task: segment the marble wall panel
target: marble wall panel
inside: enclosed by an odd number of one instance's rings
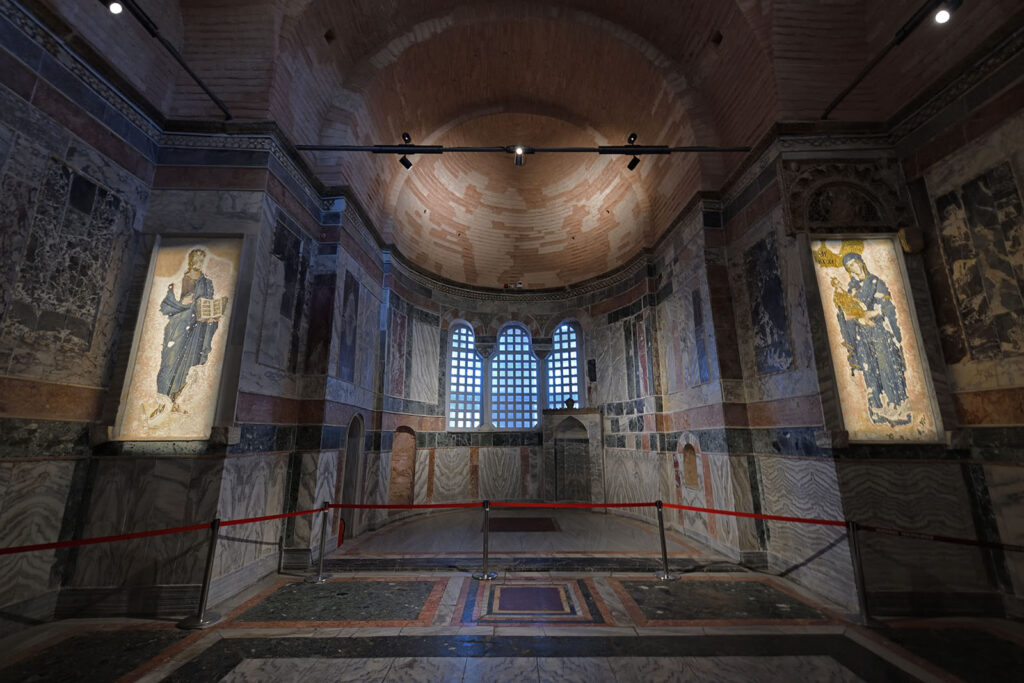
[[[411,372],[409,378],[408,397],[412,400],[435,404],[438,398],[440,351],[440,332],[437,326],[432,326],[414,318],[411,327]]]
[[[364,496],[363,501],[367,504],[382,505],[388,502],[390,479],[389,475],[392,461],[392,452],[388,451],[376,452],[366,452],[366,471],[364,481]],[[388,510],[364,510],[362,517],[362,524],[359,528],[377,529],[388,522]]]
[[[519,447],[507,448],[479,448],[479,498],[485,500],[505,501],[521,499],[521,456]]]
[[[600,404],[628,400],[626,373],[626,352],[621,325],[615,324],[594,329],[592,342],[587,345],[595,355],[597,370],[597,380],[595,394],[596,403]]]
[[[812,590],[840,604],[852,608],[856,607],[856,592],[853,580],[851,559],[844,529],[767,521],[767,535],[769,555],[769,569],[783,573]],[[763,485],[762,508],[766,514],[833,519],[843,519],[843,508],[833,463],[761,456],[758,463]]]
[[[968,490],[959,464],[941,462],[837,461],[836,468],[846,518],[863,523],[957,537],[976,538]],[[990,588],[981,553],[975,548],[862,533],[861,549],[868,592],[885,591],[958,592],[983,591]]]
[[[988,483],[990,500],[995,513],[1000,541],[1006,543],[1024,545],[1024,478],[1019,467],[1012,466],[990,465],[984,468],[986,482]],[[1024,596],[1024,553],[1016,552],[1006,552],[1005,558],[1009,571],[1014,594],[1018,596]]]
[[[428,498],[428,479],[430,468],[431,451],[428,449],[417,449],[415,455],[414,483],[413,498],[414,504],[422,504],[431,502]]]
[[[615,449],[606,451],[605,458],[607,495],[607,502],[649,502],[657,496],[659,484],[659,460],[656,454]],[[656,512],[651,508],[639,508],[626,513],[632,516],[639,516],[652,521],[656,521]]]
[[[472,488],[470,474],[470,448],[464,448],[436,449],[434,459],[433,498],[432,503],[469,501],[477,499],[477,491]]]
[[[716,454],[704,454],[709,466],[714,503],[716,508],[731,510],[739,509],[736,505],[730,460],[728,456]],[[716,520],[715,525],[717,530],[716,537],[719,544],[728,548],[738,550],[740,546],[739,532],[737,524],[737,518],[729,516],[719,516]]]
[[[411,432],[399,431],[395,433],[392,450],[388,499],[388,504],[409,504],[413,503],[416,459],[415,437]]]
[[[0,505],[0,525],[3,547],[51,542],[58,540],[65,505],[71,485],[75,462],[42,461],[0,462],[0,485],[3,489]],[[55,551],[41,551],[14,555],[0,556],[0,576],[5,577],[0,605],[15,603],[35,596],[57,587],[51,580],[51,570]]]
[[[361,287],[359,311],[359,329],[366,332],[361,334],[357,340],[356,359],[356,374],[358,386],[366,390],[381,390],[378,382],[381,372],[380,343],[381,327],[379,318],[382,304],[380,296],[371,292],[368,288]],[[361,403],[358,405],[370,405]]]
[[[236,519],[262,516],[283,511],[286,468],[285,460],[276,455],[229,457],[225,462],[218,513],[222,519]],[[215,568],[215,576],[222,576],[241,569],[277,552],[281,522],[274,521],[234,526],[221,529]]]

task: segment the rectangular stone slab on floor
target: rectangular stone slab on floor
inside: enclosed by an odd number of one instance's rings
[[[418,581],[330,581],[321,584],[291,583],[284,586],[236,618],[235,622],[351,621],[367,621],[372,622],[396,620],[414,621],[418,618],[437,583],[432,580]]]
[[[728,581],[683,579],[678,581],[645,580],[622,580],[618,582],[648,621],[656,621],[775,619],[826,619],[827,616],[803,602],[761,581],[747,580]]]

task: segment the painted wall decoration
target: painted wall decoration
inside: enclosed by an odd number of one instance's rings
[[[241,251],[241,239],[219,238],[194,240],[164,240],[155,253],[148,298],[144,305],[127,392],[123,397],[116,438],[120,440],[201,440],[209,437],[213,423]]]
[[[353,382],[355,374],[355,367],[356,345],[358,334],[359,284],[351,272],[346,271],[343,295],[339,360],[338,376],[342,381]]]
[[[753,245],[744,255],[744,267],[749,299],[756,365],[759,373],[775,373],[791,368],[793,360],[784,295],[779,266],[774,233],[769,233],[766,237]]]
[[[960,188],[937,197],[935,202],[939,223],[940,243],[968,347],[974,359],[991,359],[1024,353],[1024,210],[1009,162],[1004,162],[967,181]]]
[[[901,257],[893,237],[872,237],[860,239],[811,240],[811,246],[828,334],[844,422],[851,441],[940,441],[943,434],[919,341],[920,337],[909,302]]]

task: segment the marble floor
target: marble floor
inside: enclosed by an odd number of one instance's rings
[[[464,569],[381,569],[397,557],[437,559],[470,557],[481,537],[481,517],[459,513],[409,520],[346,544],[332,556],[333,575],[324,583],[306,583],[298,573],[272,575],[216,608],[224,618],[206,631],[180,631],[172,621],[129,619],[64,620],[27,628],[0,641],[0,681],[512,681],[952,681],[1018,680],[1024,661],[1024,625],[986,619],[944,619],[891,621],[866,627],[785,579],[748,570],[681,539],[670,539],[673,566],[679,568],[678,580],[663,582],[630,563],[651,557],[660,562],[656,530],[626,519],[559,513],[556,532],[518,531],[490,534],[499,548],[498,579],[478,582]],[[567,571],[555,561],[584,555],[586,544],[599,542],[605,560],[625,560],[626,567]],[[549,565],[535,571],[516,570],[526,559]]]

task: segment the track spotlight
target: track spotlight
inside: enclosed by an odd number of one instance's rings
[[[525,151],[524,147],[520,146],[516,146],[514,150],[515,158],[514,165],[518,167],[524,165],[524,157]]]
[[[407,144],[411,144],[411,137],[409,133],[407,132],[403,132],[401,136],[404,143]]]
[[[399,163],[407,170],[411,169],[413,165],[406,155],[404,155],[399,159]]]
[[[637,135],[635,132],[631,132],[633,133],[630,133],[627,139],[627,144],[631,145],[635,143],[637,139]]]
[[[122,13],[123,9],[123,5],[119,2],[111,2],[108,4],[108,8],[111,13],[115,15]]]
[[[949,0],[940,5],[938,10],[934,13],[934,21],[939,24],[945,24],[950,20],[952,12],[959,8],[962,3],[962,0]]]
[[[628,163],[626,168],[631,171],[632,171],[636,168],[640,161],[640,158],[634,155]]]

